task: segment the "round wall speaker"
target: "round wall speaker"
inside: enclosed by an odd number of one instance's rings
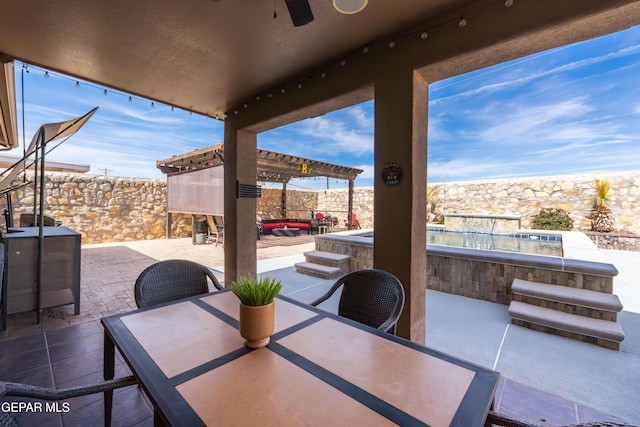
[[[338,12],[345,14],[354,14],[359,12],[363,10],[367,6],[368,0],[332,0],[333,6]]]

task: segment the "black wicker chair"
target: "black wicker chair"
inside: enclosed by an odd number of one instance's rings
[[[137,384],[137,380],[133,375],[121,378],[69,388],[61,389],[54,389],[18,383],[6,382],[0,382],[0,403],[6,397],[13,397],[30,398],[49,401],[58,401],[108,391]],[[0,426],[9,427],[17,427],[21,426],[19,419],[13,414],[4,411],[0,411]]]
[[[210,292],[207,279],[209,278],[217,290],[225,289],[208,268],[195,262],[184,260],[164,260],[156,263],[146,268],[138,277],[135,284],[135,300],[138,308],[168,302]]]
[[[328,299],[341,287],[343,288],[339,304],[338,314],[357,322],[371,326],[385,332],[395,334],[396,324],[404,305],[405,294],[402,284],[394,275],[381,270],[374,269],[370,270],[361,270],[350,273],[340,278],[325,295],[310,304],[315,307]]]

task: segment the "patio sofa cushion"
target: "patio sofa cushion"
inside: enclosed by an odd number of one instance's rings
[[[314,230],[314,226],[313,222],[317,222],[309,219],[279,218],[281,219],[263,219],[261,222],[263,229],[263,235],[272,234],[273,228],[284,228],[285,226],[288,228],[298,228],[302,230],[306,230],[309,235],[314,231],[317,232],[317,224]]]

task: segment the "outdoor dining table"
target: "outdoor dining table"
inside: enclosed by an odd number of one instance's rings
[[[153,404],[155,420],[170,426],[227,425],[330,425],[481,426],[492,403],[500,374],[493,371],[301,303],[280,295],[275,302],[275,331],[268,346],[253,350],[245,347],[239,332],[239,300],[229,289],[103,318],[105,336],[104,379],[113,379],[116,346]],[[105,392],[105,422],[110,423],[112,392]]]

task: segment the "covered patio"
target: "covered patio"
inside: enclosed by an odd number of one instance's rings
[[[389,271],[399,278],[407,290],[407,303],[398,327],[400,336],[424,343],[426,274],[425,235],[428,83],[547,49],[624,29],[640,22],[640,3],[632,0],[576,0],[557,2],[550,0],[460,0],[373,2],[358,14],[342,14],[327,1],[310,0],[313,18],[307,25],[295,26],[282,3],[241,4],[234,2],[125,2],[88,4],[78,1],[55,3],[11,2],[4,6],[0,24],[0,53],[12,58],[225,121],[224,215],[225,219],[225,273],[227,281],[256,271],[255,235],[251,228],[256,216],[254,199],[236,198],[236,182],[256,186],[257,133],[375,98],[375,203],[374,267]],[[385,184],[382,173],[390,164],[402,170],[402,181],[392,186]],[[5,100],[2,109],[5,123],[15,123]],[[15,145],[9,132],[7,145]]]
[[[374,267],[393,273],[404,285],[407,300],[397,328],[398,335],[423,345],[427,339],[427,296],[425,214],[429,83],[537,52],[618,31],[640,23],[640,2],[636,0],[506,0],[408,0],[400,2],[372,2],[358,14],[342,14],[328,1],[308,0],[314,19],[304,26],[286,12],[285,2],[186,1],[88,2],[74,0],[67,2],[4,2],[0,19],[0,58],[5,68],[14,59],[224,121],[224,215],[225,219],[224,282],[258,273],[259,258],[255,243],[256,199],[238,196],[238,185],[255,189],[259,180],[255,172],[261,162],[256,137],[262,132],[369,100],[375,100],[374,173]],[[15,146],[17,136],[12,99],[2,96],[3,146]],[[8,354],[5,360],[21,363],[17,355]],[[443,297],[442,304],[452,303]]]

